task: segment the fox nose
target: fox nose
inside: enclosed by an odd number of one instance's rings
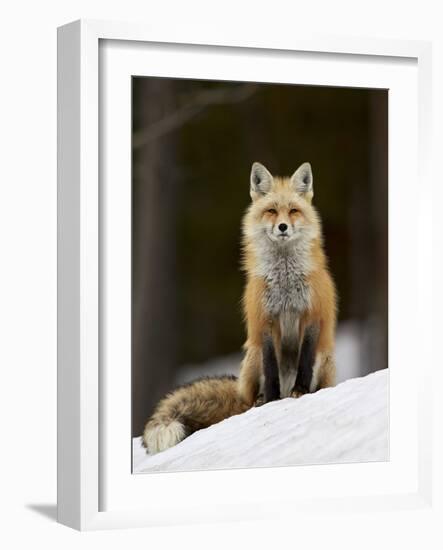
[[[283,223],[280,223],[278,227],[281,232],[284,233],[287,229],[288,228],[287,224]]]

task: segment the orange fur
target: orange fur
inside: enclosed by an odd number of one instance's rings
[[[334,385],[335,381],[334,348],[336,313],[336,301],[334,284],[329,273],[323,247],[320,223],[317,212],[311,204],[313,193],[305,179],[310,173],[310,165],[302,165],[292,178],[273,178],[262,165],[254,165],[251,176],[251,196],[253,201],[243,220],[243,265],[248,277],[243,297],[243,308],[247,331],[247,340],[244,346],[245,354],[238,381],[233,377],[226,376],[198,380],[175,390],[160,401],[151,417],[146,424],[143,436],[144,443],[150,453],[159,452],[176,444],[195,431],[209,426],[233,415],[242,413],[257,403],[263,383],[263,335],[271,335],[278,363],[282,358],[282,339],[288,336],[283,334],[278,315],[271,314],[265,305],[270,282],[260,272],[260,264],[257,252],[256,230],[262,222],[275,228],[282,223],[303,228],[309,238],[306,264],[309,268],[304,275],[303,283],[309,291],[309,305],[298,313],[298,318],[294,326],[293,339],[302,342],[307,327],[315,323],[319,328],[315,351],[316,362],[318,369],[313,390]],[[294,388],[291,395],[297,397],[302,393]],[[300,191],[299,187],[306,184],[307,188]],[[252,180],[255,169],[257,178]]]
[[[242,364],[239,381],[240,394],[247,403],[252,405],[258,397],[259,390],[263,383],[262,349],[264,336],[267,332],[272,334],[277,356],[280,354],[280,325],[277,318],[269,313],[265,306],[266,278],[257,272],[258,259],[256,239],[256,228],[261,223],[277,225],[282,222],[293,223],[297,220],[308,228],[312,226],[313,237],[309,246],[309,272],[306,276],[306,284],[309,289],[310,297],[309,307],[301,314],[298,332],[294,330],[294,338],[302,341],[305,327],[316,322],[320,328],[315,352],[320,364],[314,390],[335,384],[334,346],[336,317],[336,296],[334,284],[327,266],[327,260],[324,252],[319,217],[311,202],[313,194],[311,190],[307,193],[295,192],[293,182],[288,178],[273,178],[269,175],[273,179],[270,187],[264,195],[251,190],[253,201],[245,215],[243,223],[243,266],[248,276],[243,297],[243,309],[247,332],[247,340],[244,346],[246,352]]]

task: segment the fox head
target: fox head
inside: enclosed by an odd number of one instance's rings
[[[247,214],[244,227],[246,236],[255,239],[266,239],[281,246],[304,239],[312,239],[320,236],[320,223],[315,209],[312,205],[313,191],[313,178],[311,165],[305,161],[289,178],[274,177],[261,163],[255,162],[252,166],[250,180],[250,192],[252,203]]]

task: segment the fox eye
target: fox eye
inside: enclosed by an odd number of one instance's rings
[[[292,214],[296,214],[298,211],[298,210],[294,208],[293,207],[290,211],[291,216]]]
[[[272,209],[268,209],[267,211],[269,214],[276,215],[277,213],[277,211],[275,209],[271,208]]]

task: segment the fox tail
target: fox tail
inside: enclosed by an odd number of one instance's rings
[[[177,444],[197,430],[208,427],[229,417],[244,412],[250,408],[241,398],[238,391],[238,382],[234,375],[202,378],[178,388],[164,397],[158,404],[153,414],[146,424],[143,435],[143,443],[149,453],[154,454]]]

